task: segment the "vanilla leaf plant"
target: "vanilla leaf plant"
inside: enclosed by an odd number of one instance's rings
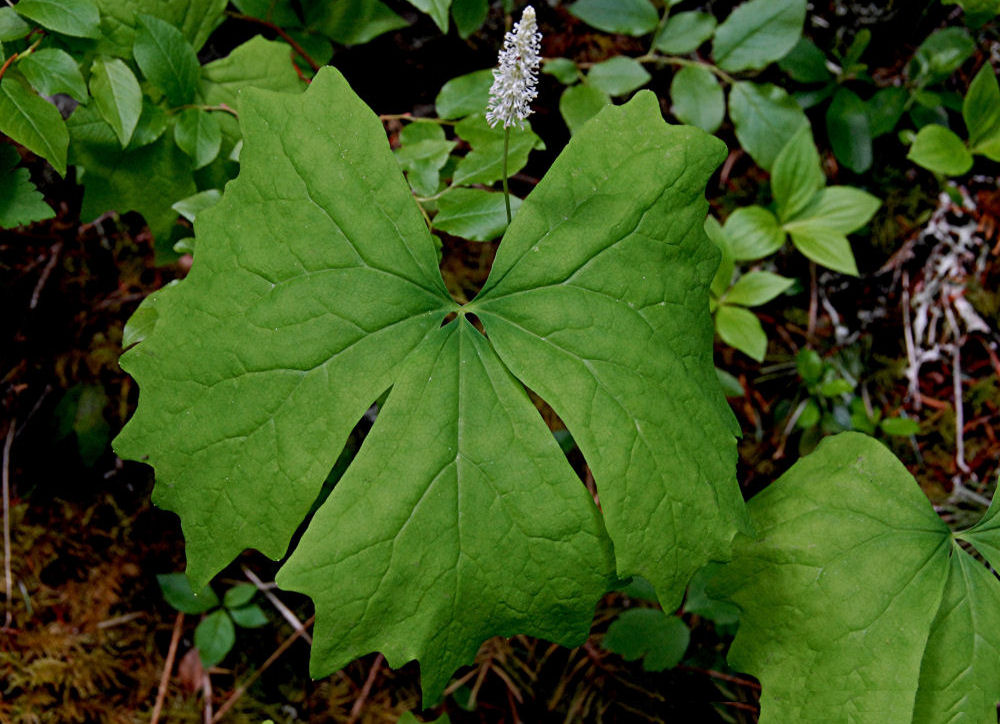
[[[655,96],[644,91],[623,106],[608,107],[579,131],[519,209],[481,294],[462,307],[449,296],[438,269],[435,246],[386,140],[382,125],[333,68],[323,68],[301,97],[251,89],[240,94],[241,170],[218,204],[196,216],[196,258],[188,278],[147,298],[132,336],[141,339],[120,361],[141,387],[139,409],[114,444],[119,455],[156,467],[155,503],[179,514],[187,542],[187,573],[195,591],[247,547],[284,562],[277,584],[312,596],[318,613],[310,671],[320,677],[371,651],[380,650],[394,667],[418,659],[427,703],[438,701],[454,669],[471,661],[483,639],[523,632],[572,646],[586,639],[596,599],[619,579],[638,574],[652,582],[665,609],[677,608],[690,577],[708,561],[727,559],[735,532],[751,530],[734,476],[738,427],[716,383],[707,292],[720,254],[704,236],[705,183],[726,153],[723,143],[694,128],[666,125]],[[387,400],[357,456],[289,555],[289,542],[307,515],[356,421],[388,390]],[[600,497],[600,510],[573,472],[525,391],[527,386],[545,400],[565,422],[590,465]]]

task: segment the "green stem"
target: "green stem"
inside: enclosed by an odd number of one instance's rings
[[[508,181],[508,155],[509,149],[510,131],[509,127],[505,127],[504,144],[502,171],[502,182],[505,201],[507,223],[509,227],[512,218],[509,194]]]

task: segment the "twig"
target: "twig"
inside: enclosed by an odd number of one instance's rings
[[[751,680],[713,670],[681,665],[676,667],[679,670],[688,671],[705,675],[718,680],[724,681],[757,690],[761,690],[761,685]]]
[[[43,289],[54,267],[58,260],[62,247],[62,242],[58,242],[50,248],[50,258],[43,270],[33,292],[29,305],[29,309],[35,309],[38,303],[42,289]]]
[[[216,724],[235,704],[245,693],[250,686],[288,649],[295,640],[306,635],[305,629],[313,623],[316,616],[312,616],[303,624],[303,628],[295,631],[276,649],[266,661],[243,682],[237,686],[233,693],[218,710],[212,720],[212,724]]]
[[[355,724],[360,717],[364,704],[370,693],[384,660],[384,656],[380,653],[377,656],[369,672],[368,676],[358,697],[353,704],[347,724]]]
[[[258,588],[285,619],[311,646],[312,638],[305,630],[305,626],[289,608],[268,589],[267,585],[248,568],[243,565],[242,569],[247,578]]]
[[[16,424],[16,419],[12,417],[4,445],[3,456],[2,480],[3,526],[4,556],[5,594],[6,615],[4,628],[10,628],[12,621],[12,581],[10,552],[11,548],[10,525],[9,509],[10,505],[9,472],[9,460]]]
[[[814,341],[817,322],[818,306],[818,290],[816,266],[815,262],[809,261],[810,277],[810,297],[808,315],[807,338],[810,342]]]
[[[99,630],[102,630],[115,627],[145,616],[144,612],[137,611],[131,613],[118,616],[98,622],[96,626]]]
[[[212,699],[212,687],[209,672],[203,672],[202,685],[204,703],[203,716],[204,724],[212,724],[214,721]]]
[[[0,67],[0,80],[2,78],[10,66],[16,61],[33,53],[41,42],[42,38],[40,38],[25,50],[19,53],[15,52]]]
[[[231,17],[235,19],[258,24],[268,28],[276,33],[297,52],[315,73],[322,67],[305,51],[306,50],[283,29],[277,25],[266,20],[252,16],[239,13],[226,13]]]
[[[964,415],[963,394],[961,378],[961,369],[960,344],[954,344],[952,370],[955,417],[955,425],[956,463],[958,468],[964,473],[969,473],[970,469],[965,460],[964,437]]]
[[[184,613],[178,612],[175,621],[166,659],[161,677],[153,710],[149,724],[157,724],[163,705],[177,649],[181,635]]]

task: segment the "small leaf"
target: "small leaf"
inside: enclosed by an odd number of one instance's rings
[[[209,586],[205,586],[197,596],[193,593],[187,575],[183,573],[157,574],[157,581],[168,604],[178,611],[189,614],[198,614],[206,612],[218,606],[220,602],[214,592]]]
[[[153,143],[165,133],[168,123],[167,113],[160,105],[154,104],[146,97],[144,97],[142,111],[131,139],[127,148],[133,150]]]
[[[786,231],[793,231],[805,228],[823,228],[845,234],[851,233],[864,226],[881,206],[881,201],[876,197],[860,189],[844,186],[832,186],[824,189],[814,196],[811,203],[783,226]]]
[[[690,631],[684,622],[676,616],[669,616],[655,608],[634,608],[623,611],[612,623],[602,641],[602,646],[607,650],[620,655],[628,662],[643,658],[643,667],[646,671],[655,672],[672,668],[681,662],[690,642]]]
[[[708,216],[705,221],[704,227],[707,237],[721,250],[721,259],[710,288],[711,297],[719,298],[730,288],[735,267],[729,240],[718,221],[713,216]]]
[[[21,0],[15,6],[15,10],[22,16],[34,21],[49,30],[69,36],[89,38],[99,38],[101,34],[99,26],[100,20],[98,9],[91,0]]]
[[[90,90],[99,113],[115,132],[123,149],[128,145],[139,119],[142,109],[142,92],[135,76],[126,64],[120,59],[99,58],[94,61],[91,71]]]
[[[578,132],[588,120],[595,116],[607,105],[611,103],[610,97],[603,91],[589,84],[579,84],[565,89],[560,97],[559,106],[560,112],[569,129],[571,134]]]
[[[767,347],[767,338],[758,318],[753,312],[741,307],[721,305],[716,312],[716,328],[722,340],[730,346],[742,352],[758,362],[762,362],[765,356]]]
[[[664,53],[676,55],[683,55],[694,51],[714,34],[717,22],[714,16],[708,13],[696,11],[689,11],[670,16],[667,23],[658,34],[654,42],[654,47]]]
[[[759,84],[741,81],[735,83],[730,91],[729,109],[738,141],[759,165],[766,170],[770,170],[776,157],[787,142],[808,121],[802,109],[782,88],[769,84]]]
[[[608,60],[594,65],[587,74],[587,79],[590,84],[602,90],[611,96],[624,96],[645,85],[652,78],[640,62],[625,56],[616,56]]]
[[[896,436],[906,437],[916,435],[920,433],[920,426],[917,421],[909,418],[900,417],[884,418],[880,421],[879,426],[885,434]]]
[[[198,214],[203,211],[217,204],[221,198],[221,192],[217,189],[208,189],[185,198],[173,204],[172,208],[189,221],[194,223]]]
[[[855,386],[846,380],[840,378],[837,378],[824,381],[818,388],[819,394],[825,397],[832,398],[847,394],[852,393]]]
[[[448,33],[449,17],[449,11],[451,4],[451,0],[408,0],[410,4],[429,15],[442,33]]]
[[[772,168],[771,181],[772,192],[777,206],[778,217],[782,222],[791,219],[811,202],[819,191],[825,187],[826,179],[821,167],[820,158],[812,137],[811,128],[807,125],[801,127],[784,146],[778,155]]]
[[[242,583],[233,586],[226,591],[223,598],[223,606],[230,609],[237,608],[248,605],[257,593],[257,587],[251,583]]]
[[[243,628],[258,628],[268,624],[269,620],[263,610],[257,604],[251,604],[246,606],[229,609],[229,614],[235,624]]]
[[[849,275],[858,276],[856,264],[849,242],[844,234],[821,226],[804,226],[790,232],[791,239],[796,248],[808,258],[823,266]]]
[[[490,241],[501,236],[507,227],[505,200],[503,194],[476,189],[455,189],[442,196],[438,203],[439,210],[433,221],[434,227],[450,234],[474,241]],[[516,214],[522,200],[512,195],[510,199],[512,215]]]
[[[865,104],[865,110],[869,122],[870,134],[873,139],[889,133],[894,130],[906,107],[909,97],[905,88],[892,86],[877,91]]]
[[[33,87],[43,96],[50,96],[63,92],[84,104],[89,98],[84,80],[78,64],[69,54],[59,49],[48,48],[35,51],[18,62],[18,68]]]
[[[365,44],[376,37],[390,31],[406,27],[408,22],[379,0],[339,0],[335,2],[307,3],[306,10],[307,27],[324,34],[336,42],[348,46]]]
[[[964,99],[962,111],[969,138],[969,146],[972,152],[984,155],[995,161],[1000,161],[1000,90],[995,73],[990,63],[985,63],[973,80]]]
[[[846,166],[857,173],[863,173],[870,168],[873,160],[872,143],[872,135],[869,120],[868,110],[865,104],[857,95],[847,88],[839,88],[826,112],[827,132],[836,157]]]
[[[31,181],[29,171],[24,168],[14,168],[21,159],[16,149],[8,145],[2,145],[0,149],[0,228],[11,228],[54,217],[55,213]]]
[[[177,144],[193,161],[194,169],[201,168],[212,162],[218,155],[221,147],[222,139],[221,126],[213,113],[199,108],[189,108],[184,110],[179,114],[174,130],[174,139]]]
[[[600,30],[611,33],[621,33],[634,36],[640,36],[651,32],[656,28],[659,18],[655,7],[647,0],[579,0],[568,7],[570,12],[584,22]]]
[[[907,155],[908,159],[931,171],[949,176],[962,176],[972,168],[973,160],[971,153],[960,138],[951,130],[936,124],[930,124],[920,129]]]
[[[439,117],[443,119],[450,119],[461,118],[472,114],[485,112],[489,99],[489,92],[493,82],[493,74],[491,69],[486,69],[453,78],[443,85],[435,100],[435,106]]]
[[[738,398],[746,396],[746,392],[739,380],[734,376],[728,372],[720,368],[716,368],[716,373],[723,391],[727,398]]]
[[[806,0],[750,0],[739,5],[716,30],[713,52],[713,56],[720,67],[730,72],[761,69],[786,55],[796,44],[801,36],[806,10]]]
[[[482,26],[488,16],[489,8],[488,0],[453,0],[451,6],[451,13],[460,37],[466,39]]]
[[[175,107],[190,104],[194,99],[198,84],[201,68],[194,50],[177,28],[153,16],[143,14],[139,16],[140,26],[133,48],[133,55],[144,76],[154,85],[163,91],[170,105]]]
[[[684,604],[684,611],[712,621],[719,625],[730,625],[739,622],[739,609],[730,602],[716,598],[710,595],[707,589],[712,579],[724,568],[723,564],[717,563],[710,563],[698,572],[691,580]],[[739,391],[733,397],[743,396],[744,390],[737,380],[734,391]]]
[[[801,83],[821,83],[829,81],[832,76],[826,64],[827,60],[822,51],[809,39],[801,36],[791,50],[778,61],[778,66],[793,79]]]
[[[794,284],[794,280],[766,271],[752,271],[741,276],[728,292],[725,297],[725,303],[751,307],[761,305],[770,301],[785,291]]]
[[[5,6],[0,7],[0,43],[18,40],[28,35],[31,30],[31,26],[22,20],[13,7]]]
[[[503,174],[504,146],[504,132],[502,128],[490,129],[482,115],[475,115],[456,125],[456,132],[474,147],[457,165],[452,181],[453,185],[491,184],[501,179]],[[507,155],[507,169],[509,176],[517,173],[527,163],[530,152],[535,149],[544,147],[539,137],[527,128],[510,128],[510,139]]]
[[[20,75],[8,72],[0,82],[0,132],[34,153],[48,160],[61,176],[65,176],[69,136],[65,123],[57,108],[31,90]]]
[[[714,74],[703,66],[685,66],[676,73],[671,81],[670,92],[672,103],[671,111],[681,122],[696,126],[709,133],[713,133],[720,127],[725,115],[725,98],[722,88]]]
[[[965,30],[955,27],[950,27],[934,32],[919,46],[907,70],[919,87],[931,85],[944,80],[962,65],[975,52],[975,43]]]
[[[731,252],[735,261],[750,261],[762,258],[775,252],[783,246],[786,235],[771,211],[758,206],[751,206],[735,210],[726,220],[723,230],[730,244]]]
[[[552,58],[543,61],[542,72],[553,76],[561,83],[565,85],[571,85],[579,80],[579,71],[575,62],[567,58]]]
[[[232,648],[235,642],[235,629],[233,621],[225,609],[218,609],[201,620],[195,630],[194,643],[198,651],[203,667],[208,668],[216,665],[222,661]]]

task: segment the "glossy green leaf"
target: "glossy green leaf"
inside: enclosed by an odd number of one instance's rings
[[[128,66],[120,59],[98,58],[91,67],[90,89],[97,110],[101,116],[113,129],[123,148],[127,146],[137,125],[142,109],[142,92],[135,76]]]
[[[1000,587],[989,571],[958,547],[908,471],[879,443],[858,433],[845,433],[821,442],[819,448],[749,502],[760,539],[739,539],[734,560],[714,583],[717,592],[726,594],[742,608],[740,627],[728,657],[732,666],[762,680],[761,722],[809,721],[817,711],[851,714],[860,721],[895,723],[993,720],[1000,691],[997,653],[1000,645]]]
[[[227,0],[94,0],[100,11],[101,21],[101,36],[98,42],[99,52],[122,57],[130,57],[136,34],[141,29],[140,16],[146,14],[154,16],[180,30],[183,35],[196,51],[200,50],[212,32],[223,21]]]
[[[20,161],[20,157],[15,148],[5,145],[0,147],[0,228],[11,228],[54,217],[54,210],[45,202],[44,198],[31,181],[28,169],[15,167]]]
[[[176,124],[174,128],[174,139],[180,149],[186,153],[192,160],[194,169],[203,167],[215,159],[218,155],[221,147],[222,137],[221,129],[215,113],[196,108],[189,108],[184,110],[178,115]]]
[[[50,96],[60,93],[64,93],[85,104],[89,98],[84,80],[77,62],[62,49],[46,48],[35,51],[18,62],[18,68],[33,87],[43,96]]]
[[[18,40],[28,35],[31,30],[31,26],[22,19],[13,7],[4,6],[0,8],[0,42],[5,42]]]
[[[744,308],[736,306],[721,305],[716,312],[716,328],[722,341],[747,355],[758,362],[762,362],[765,356],[767,347],[767,338],[758,318],[754,313]]]
[[[881,201],[876,197],[862,190],[853,187],[833,186],[824,189],[813,197],[810,203],[791,219],[784,224],[784,230],[791,231],[811,227],[820,227],[844,234],[851,233],[861,228],[870,220],[881,205]]]
[[[238,93],[245,88],[259,88],[289,93],[297,93],[305,89],[305,84],[300,77],[291,58],[292,48],[284,42],[270,41],[258,35],[238,46],[227,56],[203,65],[201,72],[202,78],[200,88],[201,95],[207,105],[226,106],[235,110],[238,104]],[[217,113],[223,136],[222,155],[229,157],[241,137],[237,118],[230,113]]]
[[[795,280],[767,271],[755,270],[742,275],[727,293],[725,299],[725,303],[751,307],[761,305],[772,300],[792,286]]]
[[[453,0],[408,0],[409,3],[431,17],[442,33],[447,33],[449,22],[449,10]]]
[[[553,58],[543,61],[542,72],[553,76],[561,83],[565,85],[570,85],[580,80],[578,67],[575,62],[567,58]]]
[[[720,127],[725,115],[725,98],[722,88],[714,74],[703,66],[687,66],[680,69],[671,80],[670,93],[672,103],[671,111],[681,122],[696,126],[709,133],[713,133]]]
[[[972,167],[974,159],[965,144],[953,131],[936,124],[930,124],[920,129],[907,155],[911,161],[933,172],[951,176],[965,175]]]
[[[1000,90],[995,73],[990,64],[986,62],[973,80],[964,99],[962,111],[969,138],[969,146],[973,153],[982,154],[995,161],[1000,161]]]
[[[731,72],[762,68],[786,55],[800,39],[806,12],[806,0],[748,0],[737,7],[716,30],[713,51],[713,57],[720,67]]]
[[[735,210],[726,220],[723,229],[729,244],[733,258],[737,261],[750,261],[762,258],[775,252],[783,246],[786,235],[775,216],[768,210],[758,206],[751,206]]]
[[[823,266],[849,275],[858,276],[857,266],[848,240],[844,234],[821,225],[804,225],[788,232],[795,247],[808,258]]]
[[[220,601],[212,589],[206,584],[197,595],[192,591],[188,578],[182,573],[172,573],[170,574],[158,574],[156,578],[164,597],[168,604],[178,611],[189,614],[198,614],[206,612],[220,605]]]
[[[909,66],[909,73],[918,86],[932,85],[947,78],[965,62],[975,51],[975,43],[963,28],[949,27],[935,32],[926,38],[918,48]]]
[[[769,84],[759,84],[741,81],[734,84],[730,92],[729,109],[737,138],[742,146],[762,168],[769,171],[778,154],[787,142],[801,127],[808,124],[808,120],[796,101],[779,87]]]
[[[145,78],[163,91],[169,103],[173,106],[189,105],[194,99],[200,75],[200,64],[193,48],[178,29],[154,16],[144,15],[139,17],[140,27],[136,35],[132,53]]]
[[[667,607],[679,603],[690,575],[710,559],[726,558],[732,536],[746,521],[734,474],[736,424],[714,376],[707,290],[719,257],[702,232],[705,182],[724,155],[723,144],[692,128],[665,125],[654,95],[642,92],[624,106],[606,109],[574,138],[520,208],[481,295],[462,309],[449,297],[439,271],[435,245],[387,144],[383,126],[333,68],[323,68],[301,97],[247,90],[239,108],[244,141],[240,176],[228,184],[222,202],[197,217],[197,256],[185,281],[154,294],[156,327],[120,361],[140,383],[142,404],[114,444],[120,456],[148,461],[157,469],[156,504],[179,513],[187,540],[188,575],[199,585],[248,546],[282,558],[357,421],[375,400],[390,392],[364,445],[278,574],[279,586],[311,594],[318,610],[311,669],[319,677],[370,651],[381,650],[393,667],[418,659],[427,703],[436,702],[455,668],[471,661],[485,637],[525,633],[573,646],[586,639],[596,599],[620,576],[647,575]],[[594,471],[604,513],[597,510],[523,388],[539,393],[565,421]],[[464,316],[472,312],[483,322],[488,339]]]
[[[223,605],[227,608],[237,608],[249,604],[256,594],[258,590],[256,586],[250,583],[241,583],[233,586],[226,590],[223,599]]]
[[[578,132],[584,125],[588,121],[595,116],[607,105],[611,104],[611,99],[604,91],[589,84],[580,84],[566,88],[560,96],[559,105],[560,112],[572,135]]]
[[[654,47],[664,53],[676,55],[683,55],[694,51],[714,34],[717,22],[714,16],[708,13],[696,11],[690,11],[671,15],[662,30],[658,33],[654,42]]]
[[[846,88],[840,88],[827,108],[826,119],[827,132],[831,145],[838,160],[856,173],[863,173],[870,168],[873,160],[872,135],[867,106],[854,92]]]
[[[339,0],[335,2],[315,2],[307,5],[306,20],[309,27],[326,35],[336,42],[345,45],[361,45],[385,33],[407,26],[407,22],[379,0]]]
[[[777,208],[778,219],[786,221],[792,218],[813,201],[819,191],[825,187],[826,179],[822,169],[819,155],[813,140],[811,128],[807,125],[800,128],[785,145],[778,155],[772,168],[771,183],[772,192]]]
[[[84,192],[80,218],[89,221],[108,211],[136,211],[143,215],[155,239],[165,243],[178,215],[171,207],[173,203],[196,192],[190,159],[168,137],[161,137],[156,142],[139,148],[122,150],[114,131],[91,107],[80,107],[67,122],[73,140],[71,161],[84,169]]]
[[[91,0],[21,0],[15,6],[15,10],[23,17],[30,19],[48,30],[74,37],[93,38],[100,37],[98,9]]]
[[[460,37],[467,38],[478,30],[483,24],[488,16],[489,8],[488,0],[452,0],[451,7],[451,13]]]
[[[268,624],[269,620],[263,610],[257,604],[251,604],[236,608],[230,608],[228,612],[234,623],[238,626],[244,628],[259,628]]]
[[[681,662],[690,642],[690,631],[682,619],[652,608],[633,608],[622,612],[612,623],[602,641],[602,646],[609,651],[619,654],[627,661],[642,659],[644,670],[654,672],[672,668]]]
[[[48,160],[60,175],[65,175],[69,137],[65,124],[60,113],[56,107],[36,94],[18,73],[7,72],[0,83],[0,132],[34,153]]]
[[[636,90],[649,82],[651,76],[637,60],[624,56],[616,56],[608,60],[594,65],[589,71],[587,75],[588,82],[611,96],[624,96]]]
[[[827,60],[823,52],[809,39],[801,36],[791,50],[778,61],[779,67],[793,79],[801,83],[823,83],[832,79],[832,75],[826,64]]]
[[[600,30],[611,33],[620,33],[636,36],[644,35],[651,32],[656,28],[659,18],[655,7],[647,0],[578,0],[567,8],[571,13],[584,22]]]
[[[229,614],[223,609],[218,609],[201,620],[195,630],[194,639],[195,646],[198,651],[203,667],[208,668],[216,665],[222,661],[232,648],[235,642],[235,627]]]
[[[490,241],[500,237],[507,227],[505,199],[503,193],[472,189],[454,189],[440,198],[438,204],[438,212],[433,221],[434,227],[450,234],[474,241]],[[513,216],[517,211],[522,201],[515,196],[511,196],[510,201]]]
[[[485,69],[453,78],[443,85],[435,100],[435,105],[438,116],[443,119],[450,119],[459,118],[478,113],[484,113],[489,100],[489,91],[493,81],[493,74],[491,69]]]

